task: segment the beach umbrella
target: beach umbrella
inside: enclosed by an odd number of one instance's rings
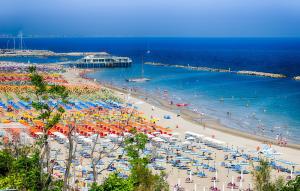
[[[190,145],[192,143],[189,141],[185,141],[181,144],[186,145]]]
[[[187,138],[186,139],[186,140],[193,141],[196,139],[193,137],[189,137]]]

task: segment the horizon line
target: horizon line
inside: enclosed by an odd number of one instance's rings
[[[173,35],[168,36],[162,35],[163,36],[157,35],[158,36],[154,35],[152,36],[150,35],[141,36],[127,35],[116,35],[112,36],[106,35],[23,35],[22,38],[300,38],[300,36],[171,36]],[[19,35],[1,34],[0,35],[0,39],[7,38],[20,38],[20,36]]]

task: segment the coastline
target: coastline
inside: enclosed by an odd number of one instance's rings
[[[277,146],[276,140],[258,135],[253,135],[253,134],[241,131],[227,127],[216,120],[208,116],[204,117],[188,109],[180,108],[174,105],[171,105],[166,101],[158,97],[154,97],[137,90],[131,91],[127,89],[114,86],[104,83],[98,82],[94,82],[93,79],[87,77],[86,75],[94,71],[92,70],[82,70],[81,74],[81,78],[91,81],[94,83],[98,83],[103,86],[113,91],[120,96],[120,94],[129,94],[135,99],[145,102],[150,105],[157,107],[172,113],[175,115],[174,110],[180,110],[180,116],[181,118],[190,122],[202,129],[204,124],[196,120],[202,118],[205,122],[205,128],[231,135],[263,143],[275,145]],[[295,149],[300,151],[300,144],[294,143],[289,143],[284,147],[279,148],[288,148]]]
[[[129,94],[136,99],[138,99],[148,103],[149,104],[161,108],[170,112],[174,112],[171,110],[180,110],[180,116],[184,119],[194,124],[199,126],[203,126],[204,123],[202,123],[196,120],[197,118],[200,119],[201,115],[191,111],[187,109],[179,109],[179,108],[175,106],[171,106],[167,101],[163,100],[160,98],[152,98],[141,92],[137,91],[128,91],[128,90],[102,83],[99,83],[103,86],[111,90],[125,94]],[[227,127],[226,126],[207,116],[201,118],[204,119],[208,119],[205,123],[205,128],[208,128],[232,135],[241,137],[252,140],[275,145],[277,144],[275,140],[273,139],[240,131]],[[300,150],[300,144],[292,143],[288,143],[286,147],[294,149]],[[140,98],[143,97],[147,97],[147,100],[143,99]],[[156,103],[158,102],[159,104]]]

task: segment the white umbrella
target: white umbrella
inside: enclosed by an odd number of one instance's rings
[[[188,137],[186,140],[194,141],[196,139],[193,137]]]
[[[185,141],[181,144],[186,145],[190,145],[192,143],[189,141]]]

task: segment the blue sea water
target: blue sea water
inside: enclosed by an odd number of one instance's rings
[[[190,108],[202,112],[219,120],[228,127],[251,133],[261,134],[261,128],[265,129],[265,135],[273,138],[279,133],[290,141],[300,143],[300,82],[291,79],[295,76],[300,75],[300,39],[294,38],[46,38],[31,38],[25,40],[25,47],[32,49],[47,49],[58,52],[83,51],[105,51],[117,55],[128,56],[132,58],[135,64],[130,68],[103,69],[89,75],[91,77],[120,86],[135,87],[151,94],[159,95],[166,89],[175,102],[186,102],[190,104]],[[151,78],[150,82],[139,84],[131,84],[124,82],[126,78],[140,76],[142,56],[145,61],[194,66],[203,66],[235,70],[248,70],[286,74],[288,78],[284,79],[277,79],[254,76],[239,75],[231,73],[224,73],[197,71],[180,68],[144,65],[145,77]],[[39,62],[47,62],[60,61],[60,58],[9,58],[8,60]],[[0,39],[0,48],[12,47],[12,41],[8,39]],[[228,117],[227,112],[232,113]],[[151,51],[147,54],[147,50]]]

